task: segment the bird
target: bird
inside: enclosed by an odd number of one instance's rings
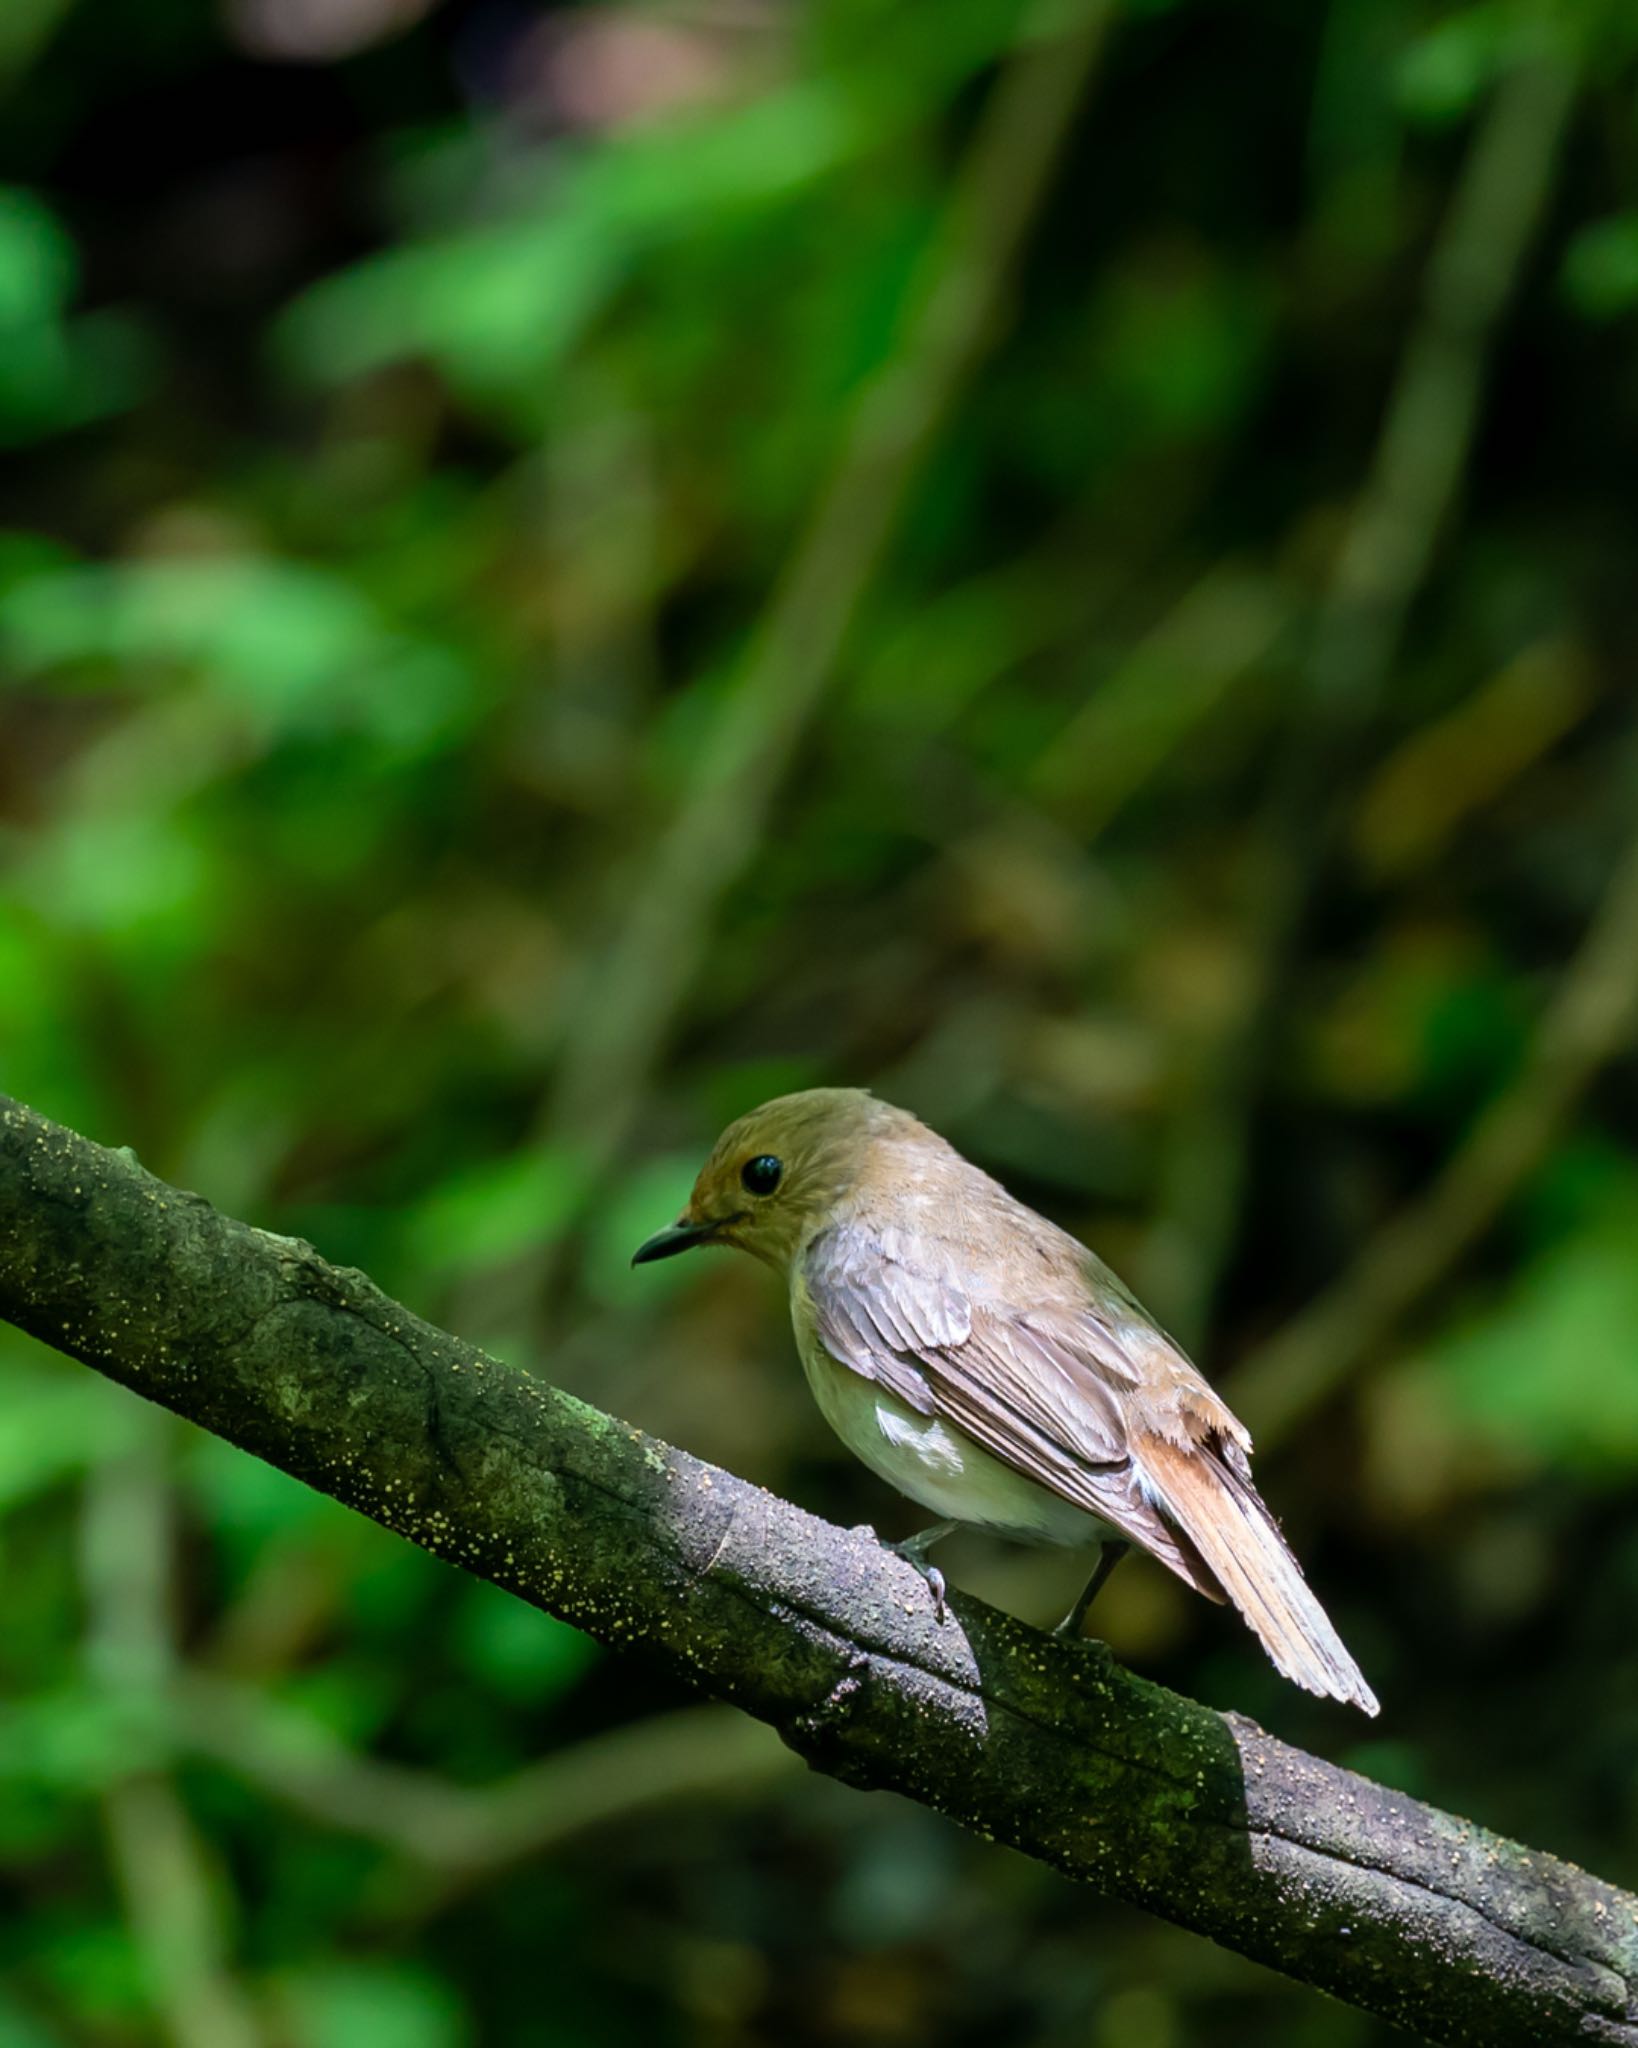
[[[1098,1548],[1097,1567],[1061,1629],[1078,1635],[1090,1602],[1134,1543],[1210,1600],[1235,1606],[1287,1680],[1375,1716],[1379,1702],[1315,1596],[1251,1477],[1251,1435],[1190,1360],[1097,1254],[1015,1197],[914,1115],[858,1088],[814,1088],[772,1099],[729,1124],[710,1153],[680,1216],[636,1249],[633,1266],[712,1245],[748,1251],[785,1278],[800,1363],[823,1418],[868,1468],[939,1520],[894,1548],[928,1578],[941,1623],[946,1615],[944,1580],[926,1553],[957,1527],[973,1527],[1028,1544]]]

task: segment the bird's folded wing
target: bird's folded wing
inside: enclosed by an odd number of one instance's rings
[[[1140,1376],[1115,1327],[1090,1304],[1084,1310],[1052,1305],[1016,1309],[971,1299],[953,1280],[889,1254],[864,1233],[843,1228],[824,1232],[806,1254],[801,1276],[813,1303],[819,1338],[832,1359],[892,1393],[914,1411],[947,1421],[1012,1468],[1139,1542],[1213,1599],[1223,1598],[1215,1579],[1152,1502],[1131,1457],[1121,1395],[1137,1384]]]

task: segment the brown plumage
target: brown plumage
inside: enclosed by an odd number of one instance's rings
[[[1248,1433],[1184,1355],[1093,1252],[1018,1201],[911,1115],[857,1090],[814,1090],[774,1100],[728,1127],[712,1153],[678,1222],[639,1248],[639,1262],[710,1242],[745,1248],[786,1276],[803,1368],[826,1419],[873,1470],[942,1517],[1034,1543],[1139,1543],[1210,1599],[1233,1601],[1284,1676],[1375,1714],[1377,1701],[1313,1595],[1250,1478]]]

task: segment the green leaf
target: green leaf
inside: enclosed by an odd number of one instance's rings
[[[1603,321],[1615,318],[1638,306],[1638,211],[1627,211],[1587,225],[1575,233],[1564,258],[1561,287],[1572,306],[1586,318]]]
[[[329,1965],[286,1976],[275,1986],[287,2020],[287,2037],[309,2048],[401,2048],[463,2048],[470,2036],[463,2010],[446,1984],[430,1971],[412,1963],[370,1963],[362,1961]]]
[[[6,1992],[0,1989],[0,2048],[60,2048],[60,2043],[40,2022]]]
[[[1532,1260],[1521,1278],[1494,1307],[1451,1332],[1426,1355],[1422,1364],[1455,1410],[1496,1442],[1537,1463],[1574,1466],[1600,1479],[1623,1476],[1638,1468],[1638,1277],[1638,1192],[1629,1185],[1618,1200]]]
[[[1399,105],[1409,119],[1431,126],[1448,125],[1467,115],[1491,81],[1513,42],[1516,29],[1508,11],[1497,4],[1468,7],[1446,17],[1412,42],[1399,60],[1396,83]]]
[[[472,1674],[503,1697],[520,1704],[543,1703],[568,1690],[602,1653],[593,1639],[492,1586],[473,1582],[464,1589],[454,1628],[457,1651]]]
[[[396,628],[352,581],[323,569],[272,557],[237,556],[96,568],[49,569],[20,577],[0,595],[0,644],[18,666],[40,675],[85,664],[110,664],[139,673],[174,664],[193,669],[212,700],[244,714],[264,743],[286,735],[362,731],[393,752],[414,753],[441,736],[468,710],[470,674],[461,656]]]
[[[135,1439],[140,1414],[133,1398],[79,1370],[71,1373],[33,1372],[20,1363],[8,1365],[5,1374],[5,1429],[0,1431],[0,1514],[5,1514],[80,1473],[88,1465],[117,1454]]]
[[[405,1220],[405,1240],[412,1260],[431,1276],[445,1276],[502,1261],[551,1242],[576,1211],[584,1182],[583,1174],[568,1153],[546,1145],[480,1162],[448,1177],[422,1199]]]
[[[685,1284],[687,1261],[671,1261],[669,1275],[663,1267],[644,1268],[640,1276],[631,1273],[630,1257],[639,1243],[676,1217],[686,1201],[702,1162],[695,1153],[667,1155],[645,1161],[619,1176],[614,1186],[603,1196],[590,1220],[585,1279],[589,1291],[612,1308],[631,1306],[634,1285],[642,1285],[645,1300],[659,1299],[654,1282],[662,1289]]]
[[[152,351],[144,327],[130,315],[111,308],[71,321],[67,310],[78,280],[78,256],[72,240],[51,211],[30,192],[0,186],[0,444],[17,444],[118,411],[143,393],[152,371]]]
[[[77,281],[78,263],[74,244],[51,211],[31,193],[15,188],[0,187],[0,333],[12,341],[27,330],[52,325],[67,305]]]

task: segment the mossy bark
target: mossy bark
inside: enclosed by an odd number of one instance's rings
[[[659,1654],[691,1683],[769,1722],[816,1767],[858,1786],[892,1788],[996,1839],[1435,2041],[1491,2047],[1638,2042],[1638,1901],[1571,1866],[1341,1770],[1123,1671],[1098,1645],[1062,1643],[957,1594],[941,1627],[921,1577],[865,1534],[841,1530],[488,1357],[410,1313],[356,1271],[329,1266],[310,1246],[259,1231],[148,1175],[129,1154],[108,1151],[0,1096],[0,1317],[473,1572],[606,1641]]]

